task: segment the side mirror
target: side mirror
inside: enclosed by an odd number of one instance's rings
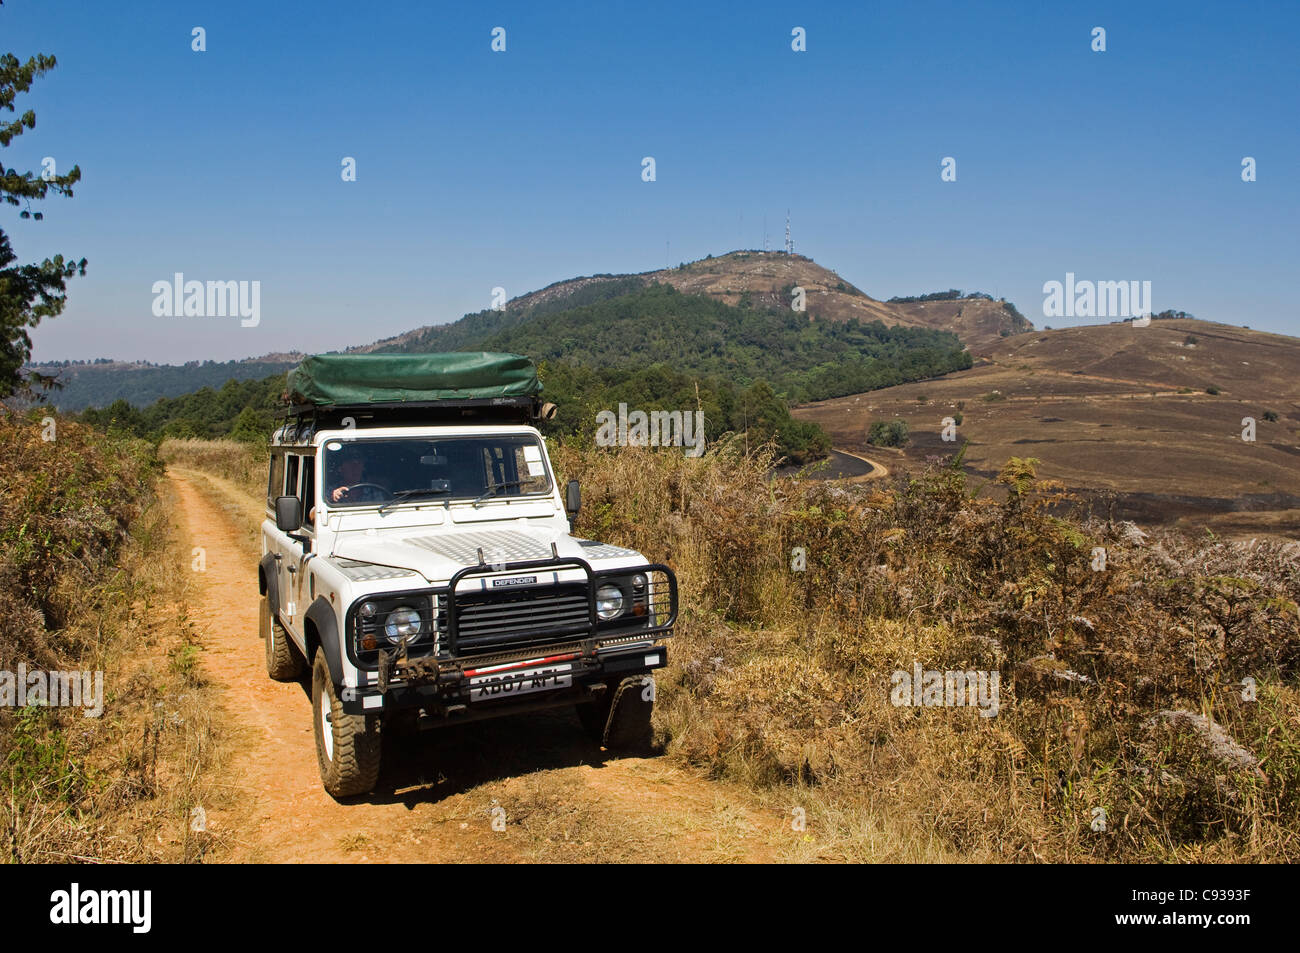
[[[565,499],[565,509],[571,521],[578,515],[581,506],[580,489],[579,484],[577,480],[571,480],[566,484]]]
[[[279,530],[286,533],[295,533],[302,525],[302,503],[296,496],[281,496],[276,498],[275,505],[276,525]]]

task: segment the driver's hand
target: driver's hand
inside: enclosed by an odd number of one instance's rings
[[[333,502],[337,502],[349,494],[349,488],[345,486],[339,486],[332,493],[331,498]]]

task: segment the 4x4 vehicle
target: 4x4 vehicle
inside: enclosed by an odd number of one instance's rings
[[[289,375],[289,410],[272,439],[259,582],[267,671],[277,681],[295,680],[310,670],[315,738],[323,785],[335,797],[367,793],[377,784],[385,724],[401,717],[432,727],[575,704],[582,723],[595,740],[613,750],[642,750],[650,744],[654,670],[664,666],[678,602],[673,571],[631,550],[570,535],[580,501],[576,481],[560,491],[536,420],[554,409],[542,404],[535,369],[527,357],[486,354],[331,355],[308,358]]]

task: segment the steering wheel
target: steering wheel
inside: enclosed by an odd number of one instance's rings
[[[393,493],[384,486],[374,483],[358,483],[347,487],[348,493],[341,502],[364,502],[385,501],[393,498]],[[363,488],[366,492],[360,493]]]

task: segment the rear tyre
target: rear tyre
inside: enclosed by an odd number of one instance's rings
[[[280,622],[271,609],[268,597],[264,594],[261,598],[260,615],[260,633],[264,642],[267,674],[274,680],[283,682],[294,681],[300,678],[305,669],[305,662]]]
[[[335,799],[369,793],[376,785],[381,765],[382,747],[379,715],[352,715],[345,713],[336,691],[323,650],[315,654],[312,675],[312,697],[314,730],[322,784]]]

